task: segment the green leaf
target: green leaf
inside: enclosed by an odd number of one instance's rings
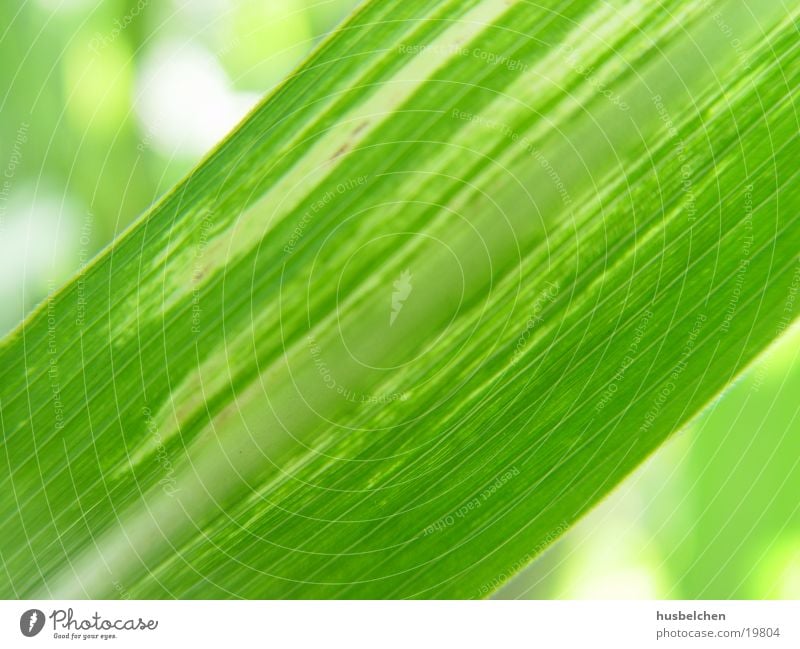
[[[407,1],[366,3],[189,176],[67,286],[55,293],[0,346],[0,420],[4,443],[0,595],[24,597],[481,597],[540,553],[671,434],[697,414],[797,317],[800,279],[797,166],[798,12],[771,2],[532,3],[501,0]]]

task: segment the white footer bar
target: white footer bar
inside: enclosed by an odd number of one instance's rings
[[[800,647],[800,602],[796,601],[633,601],[140,601],[0,601],[0,647],[88,646],[131,647],[154,649],[162,647],[215,646],[332,648],[361,649],[458,648],[573,646],[622,648],[661,647]]]

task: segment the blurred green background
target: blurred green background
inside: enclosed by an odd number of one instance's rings
[[[0,77],[2,81],[0,144],[0,334],[9,331],[48,293],[81,267],[182,176],[356,4],[351,0],[60,0],[0,2]],[[497,597],[550,598],[800,598],[800,359],[800,335],[789,333],[689,429],[677,435],[590,514],[525,571],[503,587]]]

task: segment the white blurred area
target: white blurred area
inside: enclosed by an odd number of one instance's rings
[[[285,77],[314,44],[309,12],[343,4],[337,1],[308,3],[304,0],[236,0],[232,2],[217,0],[173,0],[148,7],[147,14],[154,36],[140,54],[135,77],[133,105],[143,142],[167,158],[198,159],[222,139],[256,104],[267,91]]]
[[[596,522],[594,529],[583,524],[577,531],[576,538],[569,539],[572,545],[570,558],[563,567],[560,588],[555,596],[560,599],[657,599],[669,596],[668,579],[660,570],[661,559],[649,544],[647,534],[630,515],[626,516],[611,514]]]
[[[184,172],[230,132],[269,90],[282,80],[307,54],[323,33],[330,29],[354,5],[354,0],[147,0],[110,2],[102,5],[91,0],[33,0],[44,13],[87,20],[86,37],[93,46],[90,54],[81,39],[69,44],[78,69],[68,82],[76,98],[88,97],[89,106],[97,104],[99,93],[107,105],[113,98],[132,108],[142,148],[159,154],[166,161],[183,161]],[[141,45],[130,50],[132,32],[147,33]],[[116,78],[128,74],[132,66],[133,85],[129,89]],[[87,91],[93,80],[105,90],[92,93]],[[108,105],[96,112],[109,114]],[[113,88],[109,78],[114,77],[118,86]],[[110,64],[113,60],[114,70],[106,69]]]
[[[51,286],[58,286],[62,283],[64,275],[75,268],[79,238],[79,212],[71,202],[54,192],[29,186],[19,187],[7,204],[0,232],[0,304],[4,305],[0,312],[0,331],[7,331],[17,324],[30,309],[46,295]]]
[[[158,44],[146,54],[140,65],[136,82],[134,104],[136,116],[145,142],[167,157],[199,157],[220,141],[258,102],[260,93],[233,90],[227,74],[214,56],[200,45],[172,41]]]

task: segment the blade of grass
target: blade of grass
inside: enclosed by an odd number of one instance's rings
[[[0,544],[8,595],[76,597],[127,594],[145,597],[330,597],[483,596],[495,589],[499,576],[520,569],[726,385],[796,317],[797,275],[797,16],[769,3],[722,3],[723,15],[750,48],[746,66],[709,5],[666,2],[656,5],[477,1],[368,3],[182,183],[79,277],[55,294],[0,347],[0,411],[5,453],[3,513],[10,531]]]

